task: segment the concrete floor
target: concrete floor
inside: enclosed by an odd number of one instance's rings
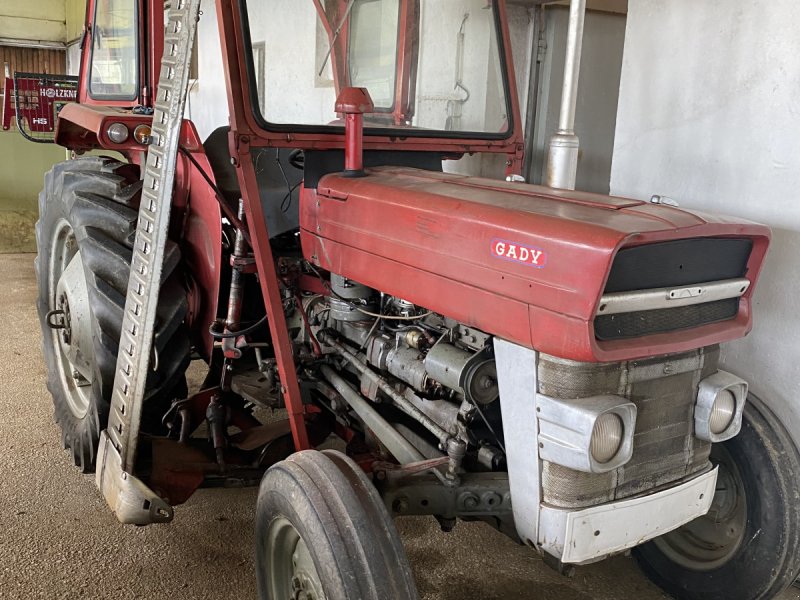
[[[17,599],[243,599],[255,597],[252,551],[253,511],[257,490],[201,490],[186,504],[177,508],[175,520],[169,525],[140,528],[119,526],[97,491],[92,477],[78,473],[59,444],[59,432],[52,419],[51,400],[45,388],[45,371],[40,355],[40,332],[35,310],[35,286],[32,255],[0,255],[0,297],[5,333],[0,356],[0,598]],[[656,599],[666,598],[640,574],[633,559],[618,558],[578,570],[574,578],[566,579],[549,570],[538,557],[483,524],[459,523],[451,535],[440,532],[433,519],[405,518],[398,522],[424,600],[489,599],[583,600]],[[800,600],[797,590],[786,592],[779,600]]]

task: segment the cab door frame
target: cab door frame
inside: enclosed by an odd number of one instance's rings
[[[160,64],[163,47],[164,0],[127,0],[135,6],[136,16],[137,69],[136,95],[132,98],[93,97],[90,91],[90,81],[96,30],[95,23],[98,9],[106,0],[87,0],[83,36],[81,42],[81,59],[80,63],[78,103],[87,105],[120,108],[132,108],[136,106],[152,107],[153,100],[160,70]]]

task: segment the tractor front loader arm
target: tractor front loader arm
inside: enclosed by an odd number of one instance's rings
[[[169,13],[164,40],[164,52],[152,127],[153,140],[148,150],[138,222],[115,373],[108,428],[101,433],[95,482],[121,523],[142,525],[170,521],[173,517],[173,508],[134,476],[141,415],[152,348],[161,277],[165,254],[181,127],[188,86],[190,56],[196,37],[200,0],[179,0]]]

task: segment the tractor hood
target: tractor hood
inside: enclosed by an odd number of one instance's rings
[[[743,336],[751,326],[750,297],[768,245],[769,230],[763,226],[636,200],[408,168],[382,167],[368,170],[367,177],[352,178],[332,173],[321,178],[316,189],[305,189],[301,205],[301,232],[305,257],[318,266],[415,303],[511,341],[564,358],[593,361],[617,360],[682,351]],[[598,339],[594,322],[619,250],[653,244],[653,252],[625,262],[633,272],[614,275],[616,292],[657,286],[663,269],[665,286],[705,283],[709,279],[748,278],[751,284],[731,318],[664,330],[644,330],[642,335],[624,335],[619,339]],[[675,240],[730,240],[739,246],[694,247]]]

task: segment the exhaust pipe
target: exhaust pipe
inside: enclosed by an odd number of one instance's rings
[[[574,130],[575,117],[580,68],[586,0],[571,0],[568,29],[568,35],[558,131],[550,138],[546,172],[546,183],[548,187],[575,190],[579,146],[579,140]]]

